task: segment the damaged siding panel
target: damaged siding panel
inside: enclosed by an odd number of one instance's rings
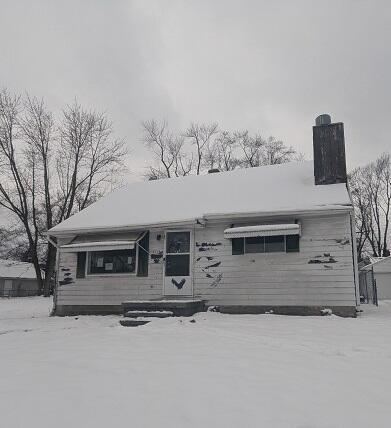
[[[158,232],[150,232],[150,256],[148,262],[148,276],[140,277],[133,274],[127,274],[92,276],[87,275],[85,278],[76,278],[77,262],[77,253],[60,253],[59,268],[59,282],[62,283],[58,288],[57,305],[120,305],[123,301],[133,299],[150,299],[162,297],[162,288],[163,264],[154,262],[152,255],[161,253],[163,249],[163,241],[157,239]],[[64,273],[68,273],[67,277],[73,280],[65,284],[63,283]]]
[[[195,297],[206,297],[210,304],[281,305],[331,305],[336,306],[355,305],[353,274],[352,250],[350,240],[350,221],[348,213],[330,216],[301,218],[302,234],[300,241],[300,253],[280,253],[232,255],[231,241],[223,238],[223,231],[230,225],[219,223],[211,224],[204,229],[196,229],[196,242],[220,242],[222,245],[211,247],[201,255],[208,257],[199,259],[196,250],[195,271]],[[217,267],[206,268],[214,263],[220,263]],[[257,222],[253,219],[252,224]]]

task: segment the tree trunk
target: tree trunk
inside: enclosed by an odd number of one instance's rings
[[[55,270],[56,254],[56,248],[50,243],[49,242],[48,247],[47,256],[45,268],[45,278],[43,282],[43,292],[45,297],[46,297],[50,296],[51,290],[51,281]]]
[[[32,260],[35,270],[37,280],[38,284],[39,294],[42,295],[44,291],[44,285],[42,276],[42,272],[40,267],[38,257],[36,252],[33,248],[32,251]]]

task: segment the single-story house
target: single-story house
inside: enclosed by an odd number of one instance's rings
[[[37,295],[39,292],[39,287],[35,272],[34,265],[31,263],[0,259],[0,297],[16,297]]]
[[[373,262],[361,268],[361,272],[365,272],[369,273],[373,272],[373,277],[376,281],[377,299],[380,300],[391,299],[391,256],[379,258]]]
[[[55,313],[59,315],[120,312],[122,303],[129,301],[202,300],[208,306],[218,306],[220,311],[235,313],[260,313],[272,310],[276,313],[297,314],[320,314],[326,307],[343,316],[355,316],[359,303],[353,205],[347,186],[343,123],[332,123],[329,115],[321,115],[313,128],[314,160],[207,174],[134,183],[112,193],[48,231],[48,239],[58,247],[58,280],[55,296]]]

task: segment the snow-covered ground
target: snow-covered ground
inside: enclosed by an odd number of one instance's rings
[[[0,426],[5,428],[24,427],[35,428],[166,427],[265,427],[272,428],[391,427],[391,302],[384,303],[378,308],[369,308],[357,319],[344,319],[333,316],[323,317],[293,317],[270,315],[224,315],[216,313],[199,314],[192,318],[159,319],[146,326],[131,328],[120,327],[117,316],[49,317],[51,301],[43,298],[21,298],[17,299],[0,299]]]

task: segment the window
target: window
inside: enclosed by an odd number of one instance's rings
[[[166,255],[166,276],[189,276],[190,274],[189,270],[190,262],[190,254],[184,254],[182,255]]]
[[[288,235],[290,236],[286,236],[286,252],[299,252],[299,235]]]
[[[190,232],[169,232],[167,235],[166,252],[167,254],[174,253],[190,253]]]
[[[299,235],[278,235],[276,236],[257,237],[235,238],[232,239],[232,255],[236,255],[248,253],[260,253],[283,252],[299,252]]]
[[[121,250],[99,251],[89,252],[89,265],[88,274],[102,274],[125,273],[130,273],[135,272],[136,258],[136,253],[135,249],[131,249],[127,250]]]
[[[86,252],[78,252],[77,255],[77,263],[76,278],[84,278],[85,276],[86,256]]]
[[[280,235],[278,236],[269,236],[265,237],[265,252],[284,252],[285,250],[285,236]]]
[[[143,237],[139,242],[137,246],[138,248],[138,255],[137,272],[137,276],[141,276],[145,277],[148,276],[148,272],[149,252],[149,232],[146,232],[146,233]]]
[[[187,232],[168,232],[166,236],[166,249],[165,272],[165,276],[169,277],[182,276],[190,276],[190,232],[186,231]]]
[[[249,238],[245,238],[245,247],[246,253],[261,253],[265,252],[265,245],[264,238],[262,237],[247,237]]]
[[[232,241],[232,254],[235,255],[243,254],[244,252],[244,238],[233,238]]]

